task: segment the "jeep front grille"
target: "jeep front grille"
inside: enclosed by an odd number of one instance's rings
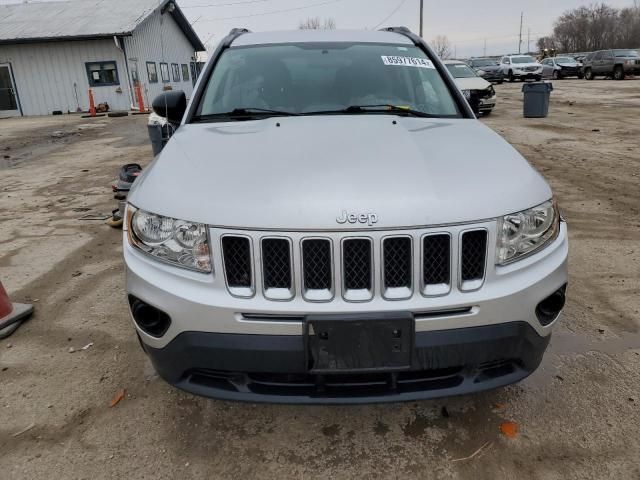
[[[278,233],[276,237],[266,232],[219,232],[226,285],[232,295],[247,298],[259,293],[269,300],[292,300],[299,294],[308,302],[329,302],[339,298],[352,302],[367,302],[378,296],[389,301],[407,300],[417,294],[426,297],[435,297],[449,294],[454,287],[463,292],[474,291],[482,287],[485,279],[489,236],[485,226],[472,229],[462,226],[440,231],[402,231],[395,234],[373,231],[366,234],[358,232],[348,233],[333,232],[314,234],[299,232]]]

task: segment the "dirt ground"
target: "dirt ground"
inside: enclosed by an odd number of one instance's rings
[[[151,161],[144,116],[88,120],[72,116],[0,120],[0,278],[14,301],[34,302],[37,314],[10,339],[0,341],[0,479],[199,478],[313,478],[640,479],[640,195],[640,81],[564,81],[556,82],[548,119],[522,119],[520,84],[498,86],[499,104],[495,113],[484,121],[516,146],[550,181],[569,223],[571,242],[569,303],[540,370],[518,385],[476,395],[413,403],[354,407],[300,407],[230,403],[195,397],[171,388],[158,378],[139,347],[127,314],[119,233],[97,220],[80,220],[86,213],[107,213],[116,206],[109,189],[120,163]],[[499,426],[504,421],[518,422],[520,434],[512,439],[501,434]],[[126,397],[112,409],[108,401],[123,387]],[[469,152],[480,160],[491,152],[474,151]]]

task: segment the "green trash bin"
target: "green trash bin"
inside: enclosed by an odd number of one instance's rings
[[[553,89],[552,83],[548,82],[536,82],[534,83],[525,83],[522,88],[522,92],[524,93],[524,103],[523,112],[525,118],[542,118],[547,117],[549,108],[550,94]]]

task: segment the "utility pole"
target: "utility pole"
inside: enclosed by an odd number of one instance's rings
[[[527,49],[527,53],[531,52],[530,44],[531,36],[531,30],[532,29],[528,28],[528,33],[527,42],[528,46]]]
[[[420,0],[420,12],[419,27],[419,31],[420,37],[423,37],[423,8],[424,0]]]
[[[519,37],[519,42],[518,53],[521,54],[522,42],[522,37],[523,19],[523,12],[521,12],[520,30]]]

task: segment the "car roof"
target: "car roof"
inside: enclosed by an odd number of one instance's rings
[[[259,32],[253,33],[253,32],[242,34],[233,41],[231,47],[240,46],[261,45],[272,44],[295,43],[338,42],[371,43],[388,43],[402,45],[414,45],[412,41],[404,35],[398,33],[386,31],[350,30],[300,30]]]

